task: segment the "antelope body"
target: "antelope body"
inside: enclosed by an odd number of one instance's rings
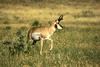
[[[40,53],[42,56],[43,43],[44,39],[45,41],[46,39],[51,41],[51,45],[50,50],[52,50],[53,46],[53,40],[51,38],[51,34],[52,36],[54,32],[58,29],[62,29],[62,26],[58,23],[63,19],[63,15],[61,15],[58,19],[53,22],[52,22],[51,26],[47,27],[35,27],[31,28],[28,32],[28,40],[33,40],[33,44],[37,43],[35,42],[39,40],[41,41],[41,46]]]

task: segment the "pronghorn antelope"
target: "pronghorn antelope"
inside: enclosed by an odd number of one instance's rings
[[[43,41],[47,39],[51,41],[50,51],[51,49],[52,51],[53,45],[53,40],[51,39],[51,35],[53,35],[53,34],[56,30],[57,29],[62,29],[62,27],[59,23],[62,19],[63,21],[63,15],[61,15],[58,19],[53,22],[52,22],[51,26],[47,27],[35,27],[31,28],[28,32],[28,40],[32,40],[34,45],[36,42],[36,41],[40,40],[41,42],[41,44],[40,55],[42,55],[43,43]]]

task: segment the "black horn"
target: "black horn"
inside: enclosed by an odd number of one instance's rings
[[[62,19],[63,21],[63,15],[61,15],[58,19],[59,23]]]

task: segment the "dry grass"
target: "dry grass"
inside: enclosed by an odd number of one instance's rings
[[[78,21],[81,22],[99,22],[100,20],[99,21],[100,15],[100,11],[99,7],[94,5],[94,6],[81,7],[77,7],[76,5],[76,7],[70,6],[59,5],[55,8],[54,9],[52,8],[46,8],[48,7],[42,8],[37,8],[26,6],[17,6],[19,5],[15,6],[10,5],[6,6],[9,8],[4,8],[0,9],[1,17],[0,16],[1,20],[6,21],[8,21],[10,23],[19,23],[17,22],[22,23],[31,23],[33,19],[34,20],[38,20],[42,22],[47,22],[53,20],[54,20],[61,14],[66,14],[64,17],[64,21],[65,23],[78,22]],[[91,15],[91,11],[92,13],[94,15]],[[2,5],[1,7],[3,7]],[[2,21],[1,23],[3,23]],[[4,19],[6,20],[3,20]]]
[[[87,3],[84,5],[77,6],[71,5],[67,6],[63,4],[55,5],[57,6],[53,7],[55,4],[47,6],[48,7],[38,7],[33,5],[29,6],[15,5],[0,4],[0,7],[2,7],[0,10],[0,66],[3,67],[100,67],[100,25],[100,13],[99,4],[92,4],[94,5],[88,4]],[[64,15],[64,19],[61,23],[64,27],[62,31],[57,30],[55,34],[51,37],[54,39],[54,47],[52,51],[49,51],[50,46],[49,45],[49,41],[44,41],[45,45],[43,51],[43,55],[41,56],[39,55],[40,47],[40,42],[39,42],[34,45],[34,47],[30,44],[27,44],[26,42],[26,38],[27,32],[32,23],[36,20],[40,22],[41,24],[45,25],[49,25],[48,23],[56,19],[60,14],[63,14],[66,13],[65,17]],[[29,45],[28,48],[27,52],[24,52],[24,47],[25,45]],[[47,5],[46,3],[43,5]]]

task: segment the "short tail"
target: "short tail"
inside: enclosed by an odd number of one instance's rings
[[[31,34],[31,30],[29,30],[27,34],[27,42],[26,40],[27,44],[31,38],[32,32]]]

